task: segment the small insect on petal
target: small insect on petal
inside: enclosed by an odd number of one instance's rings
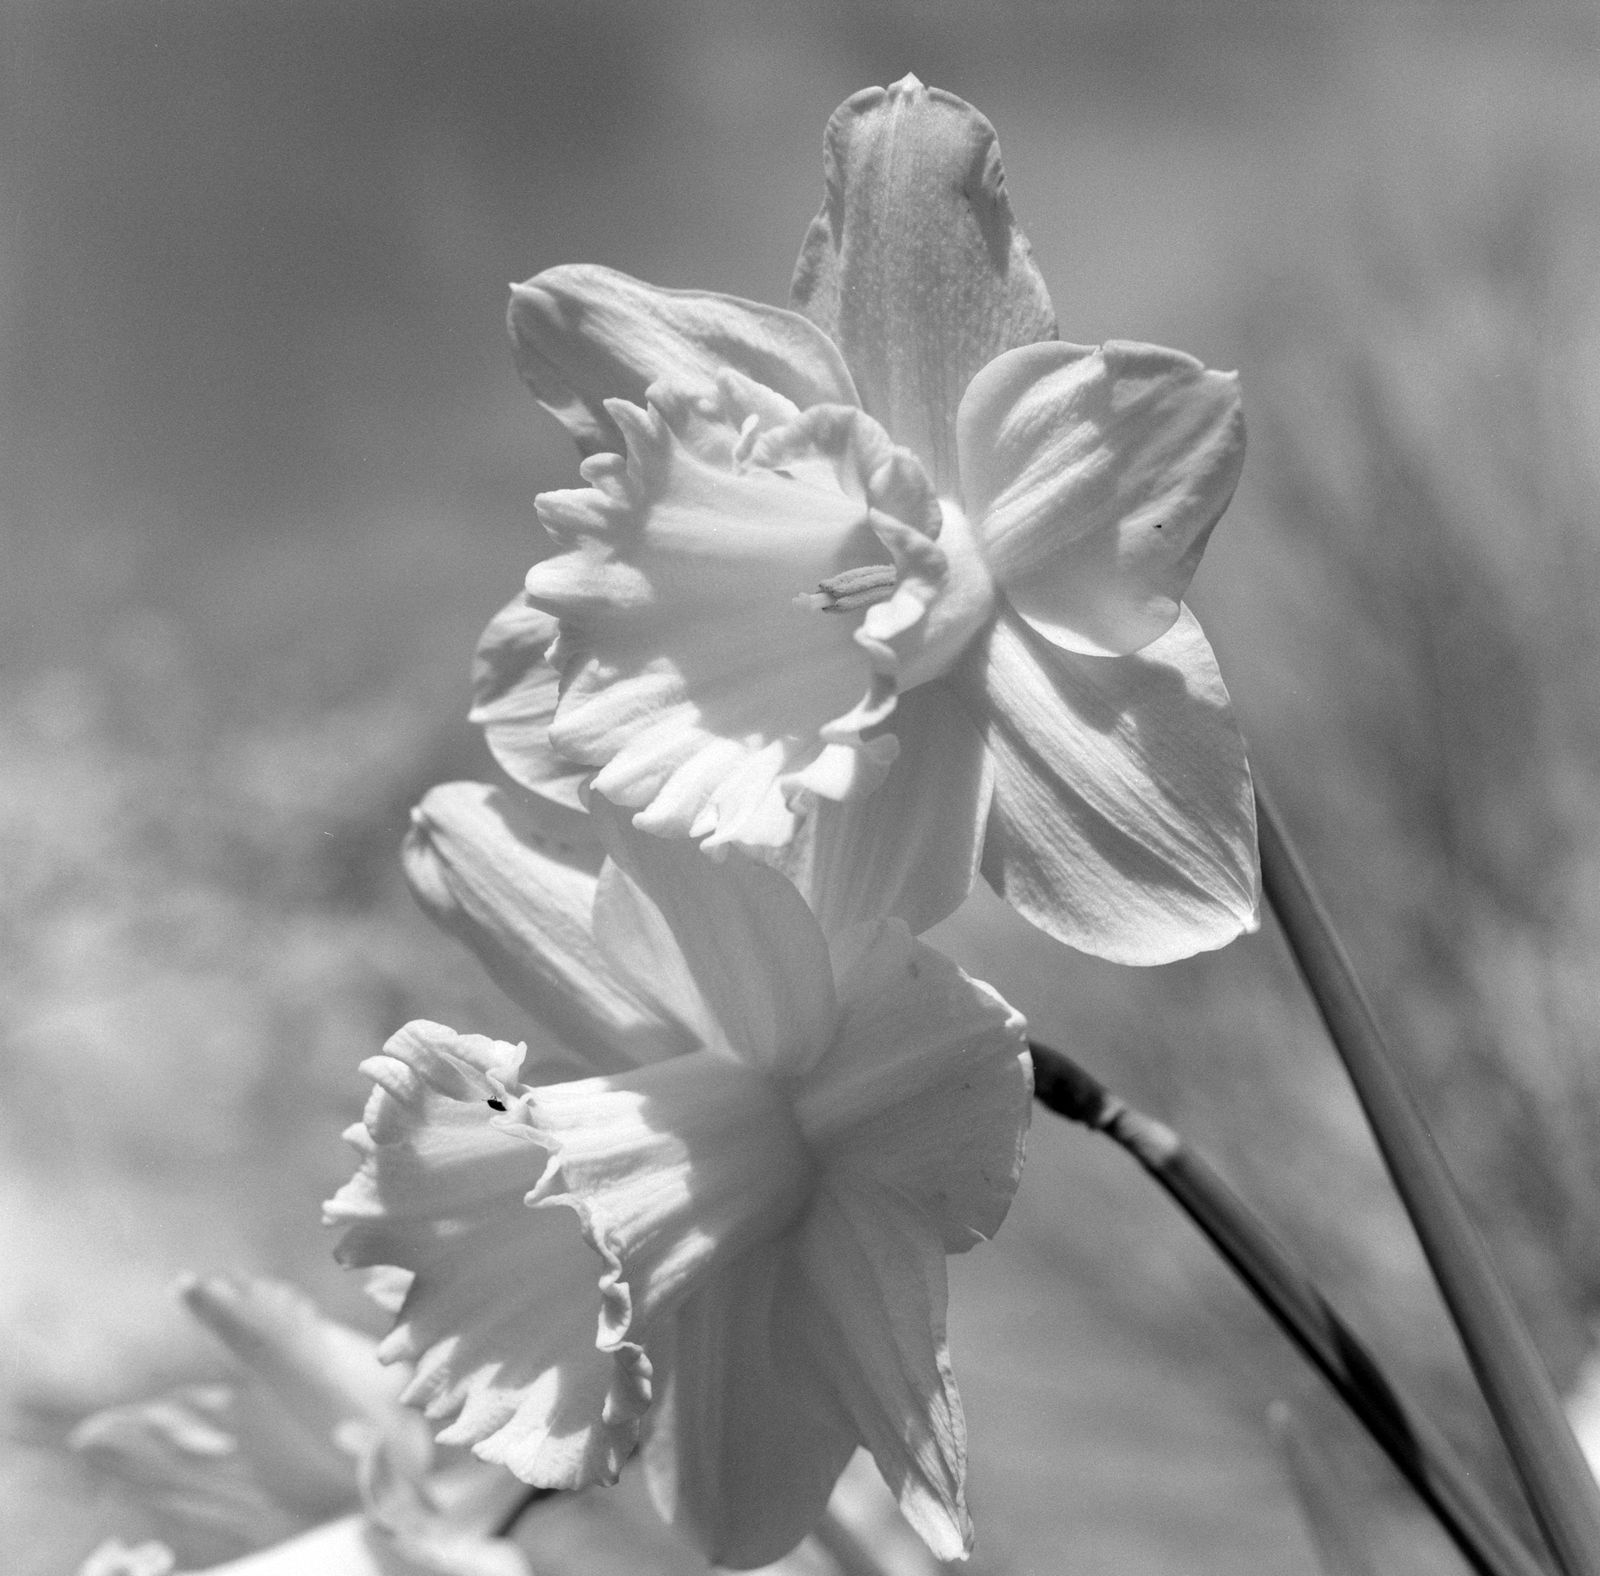
[[[889,599],[896,588],[896,570],[891,564],[871,564],[843,571],[820,582],[815,592],[798,595],[792,600],[801,609],[828,613],[856,612]]]

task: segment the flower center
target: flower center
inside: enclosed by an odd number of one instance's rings
[[[932,600],[918,634],[916,651],[901,665],[900,686],[902,692],[941,676],[952,668],[970,642],[987,626],[996,609],[996,587],[963,508],[951,498],[940,499],[942,526],[936,541],[947,558],[948,572],[937,596]]]
[[[531,1089],[515,1115],[552,1154],[552,1162],[529,1202],[566,1204],[578,1212],[585,1237],[609,1264],[604,1280],[601,1332],[614,1341],[639,1330],[691,1294],[704,1275],[753,1245],[780,1236],[804,1208],[814,1185],[815,1162],[796,1122],[788,1091],[770,1076],[719,1051],[703,1050],[669,1058],[637,1072]]]
[[[797,607],[827,613],[846,613],[855,612],[892,598],[897,582],[897,572],[892,564],[869,564],[842,571],[819,582],[815,592],[801,594],[793,599]]]

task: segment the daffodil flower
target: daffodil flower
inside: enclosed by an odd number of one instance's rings
[[[1241,470],[1244,436],[1237,380],[1176,351],[1120,341],[1094,348],[1057,342],[1052,305],[1009,207],[993,128],[965,102],[909,78],[850,98],[827,128],[825,201],[801,252],[789,311],[709,293],[656,288],[600,266],[557,266],[514,288],[510,319],[520,373],[584,451],[583,488],[542,494],[536,511],[560,550],[527,575],[527,604],[506,609],[484,637],[477,712],[502,763],[525,785],[569,803],[579,775],[654,833],[786,855],[804,883],[830,893],[829,928],[892,911],[920,931],[954,909],[981,872],[1027,918],[1069,944],[1119,961],[1151,964],[1222,944],[1256,923],[1258,884],[1249,770],[1214,656],[1182,597]]]
[[[189,1309],[228,1349],[245,1370],[238,1384],[191,1386],[150,1401],[111,1408],[86,1419],[73,1434],[72,1445],[100,1472],[124,1484],[161,1537],[135,1546],[111,1539],[89,1556],[79,1576],[167,1576],[178,1568],[235,1576],[528,1576],[529,1565],[513,1544],[484,1533],[524,1491],[511,1477],[469,1461],[440,1469],[427,1425],[397,1399],[406,1376],[377,1362],[373,1340],[325,1317],[292,1287],[262,1279],[187,1279],[182,1295]]]
[[[498,789],[455,783],[431,791],[416,813],[405,859],[413,887],[433,915],[470,942],[545,1033],[536,1050],[413,1022],[364,1067],[377,1086],[352,1140],[365,1157],[358,1173],[327,1207],[347,1264],[401,1266],[415,1277],[382,1355],[412,1365],[405,1396],[457,1444],[535,1484],[567,1489],[613,1480],[637,1446],[658,1508],[721,1565],[756,1567],[787,1553],[815,1523],[851,1454],[866,1445],[911,1523],[941,1557],[968,1549],[962,1416],[945,1346],[945,1257],[992,1235],[1005,1214],[1019,1176],[1032,1081],[1020,1017],[892,919],[858,926],[829,940],[791,882],[742,854],[713,863],[688,844],[643,835],[601,801],[594,811],[611,856],[597,873],[540,836],[538,818]]]

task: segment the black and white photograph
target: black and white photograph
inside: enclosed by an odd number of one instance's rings
[[[34,1576],[1600,1576],[1600,5],[1564,0],[8,0],[0,24],[0,1571]]]

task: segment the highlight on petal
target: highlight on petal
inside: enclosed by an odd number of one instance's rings
[[[642,833],[612,807],[601,804],[594,814],[615,863],[603,872],[594,912],[595,940],[617,970],[643,996],[693,1030],[702,1044],[717,1047],[747,1064],[792,1078],[804,1074],[825,1051],[835,1032],[837,1006],[828,947],[817,921],[791,882],[775,870],[734,852],[718,863],[706,859],[691,846]]]
[[[785,864],[809,900],[826,934],[832,935],[864,921],[896,916],[919,934],[951,914],[967,896],[977,873],[992,790],[992,764],[982,735],[947,684],[935,680],[901,695],[896,705],[895,730],[900,749],[883,782],[871,796],[839,803],[818,801],[794,858]]]
[[[921,1209],[939,1233],[946,1253],[963,1252],[997,1232],[1019,1183],[1031,1110],[1032,1080],[1024,1019],[995,992],[919,941],[899,921],[886,921],[843,936],[835,944],[842,1012],[834,1044],[796,1095],[796,1118],[836,1189],[857,1178],[892,1190]]]
[[[513,286],[508,319],[517,369],[536,399],[568,429],[584,454],[622,451],[624,435],[606,402],[617,398],[642,407],[649,386],[668,375],[682,386],[710,388],[720,370],[728,368],[774,391],[801,408],[824,403],[856,405],[855,389],[840,353],[826,335],[799,313],[709,292],[663,289],[597,265],[562,265]]]
[[[540,518],[565,551],[532,567],[526,585],[531,602],[559,618],[562,631],[551,654],[563,686],[549,738],[570,761],[598,768],[592,791],[632,810],[644,830],[755,849],[781,847],[794,835],[797,802],[815,796],[840,800],[876,787],[897,747],[886,727],[894,707],[899,662],[940,589],[946,560],[934,539],[939,506],[917,462],[858,411],[831,405],[794,413],[745,381],[724,373],[713,395],[691,395],[670,385],[653,388],[648,414],[616,400],[609,409],[627,436],[627,456],[597,455],[584,462],[585,489],[544,494],[537,502]],[[893,590],[861,612],[818,612],[808,598],[840,573],[873,563],[893,567]]]
[[[473,705],[468,720],[483,729],[487,745],[499,766],[519,785],[573,812],[569,841],[580,843],[578,816],[584,811],[577,790],[589,770],[562,759],[549,744],[549,730],[558,701],[559,677],[546,655],[559,627],[552,616],[530,606],[521,592],[490,621],[478,643],[473,665]]]
[[[97,1546],[79,1567],[77,1576],[171,1576],[176,1562],[172,1551],[163,1544],[151,1541],[133,1547],[117,1539],[110,1539]]]
[[[526,1197],[544,1175],[549,1158],[527,1126],[506,1113],[519,1097],[521,1049],[418,1022],[401,1031],[363,1069],[376,1083],[363,1123],[346,1134],[364,1156],[362,1168],[325,1208],[325,1221],[345,1228],[338,1256],[351,1265],[394,1264],[414,1273],[398,1321],[379,1349],[381,1359],[415,1364],[401,1399],[422,1408],[444,1444],[470,1446],[479,1457],[502,1465],[527,1482],[565,1489],[614,1480],[637,1441],[639,1420],[650,1399],[650,1365],[635,1343],[602,1352],[595,1347],[596,1269],[594,1255],[565,1213],[527,1208]]]
[[[787,1554],[821,1518],[839,1476],[857,1448],[856,1429],[813,1365],[796,1359],[804,1344],[799,1321],[806,1303],[788,1242],[758,1246],[708,1277],[652,1346],[657,1368],[657,1395],[641,1452],[652,1497],[663,1518],[691,1538],[718,1568],[746,1569],[765,1565]]]
[[[982,871],[996,891],[1031,922],[1068,945],[1123,964],[1158,964],[1221,946],[1258,924],[1259,874],[1250,773],[1225,686],[1199,624],[1186,608],[1170,631],[1136,655],[1113,658],[1078,656],[1043,641],[1013,614],[1004,611],[964,672],[989,720],[988,738],[997,772]]]
[[[610,1352],[645,1345],[655,1322],[692,1294],[707,1275],[748,1249],[782,1235],[801,1211],[811,1190],[814,1168],[779,1082],[716,1051],[704,1049],[627,1074],[546,1086],[525,1092],[508,1117],[550,1154],[549,1165],[528,1203],[577,1215],[584,1239],[600,1257],[599,1349]]]
[[[1123,655],[1145,647],[1173,625],[1211,530],[1232,497],[1243,463],[1245,437],[1237,374],[1210,371],[1185,353],[1147,345],[1112,341],[1097,351],[1066,344],[1032,345],[1009,351],[979,372],[960,403],[958,434],[964,500],[977,523],[984,559],[1013,606],[1037,633],[1067,650],[1090,655]]]
[[[837,342],[855,380],[863,407],[927,464],[940,495],[957,496],[956,410],[963,391],[979,369],[1009,348],[1055,338],[1054,309],[1008,201],[995,129],[972,106],[909,75],[888,88],[870,88],[852,96],[831,117],[825,136],[823,205],[802,246],[791,292],[792,302]]]
[[[960,1559],[971,1551],[972,1529],[965,1502],[965,1424],[944,1338],[947,1295],[944,1255],[936,1225],[898,1191],[857,1176],[841,1187],[828,1180],[819,1188],[796,1244],[798,1360],[810,1366],[850,1419],[912,1526],[939,1559]]]
[[[549,807],[479,783],[452,783],[433,788],[412,812],[412,826],[403,848],[403,867],[415,898],[431,919],[470,948],[493,978],[570,1056],[569,1076],[638,1064],[688,1048],[682,1032],[663,1018],[605,960],[590,934],[597,883],[584,848],[578,864],[569,861],[567,848],[544,837]]]

